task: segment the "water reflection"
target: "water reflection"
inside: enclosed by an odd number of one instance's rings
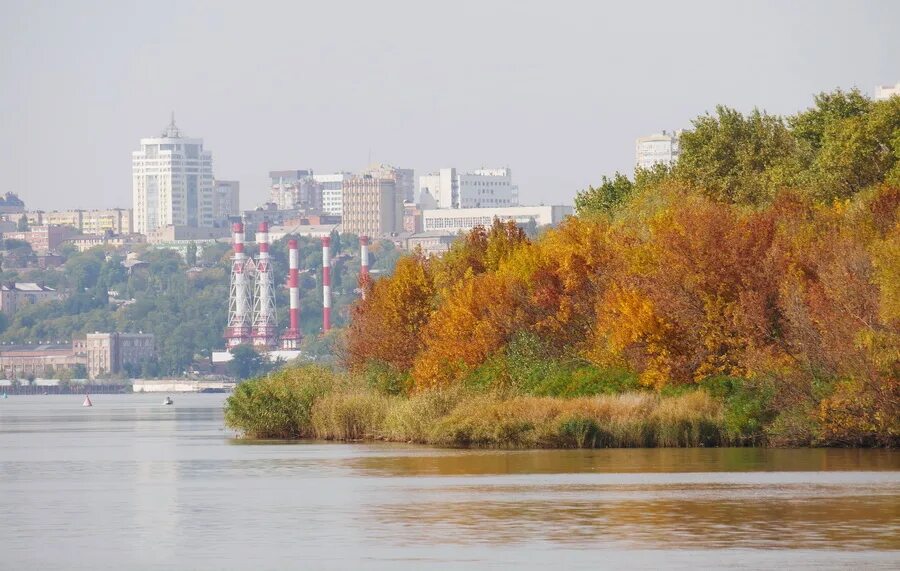
[[[4,544],[0,569],[334,568],[400,568],[484,566],[515,568],[598,567],[708,567],[739,565],[750,568],[843,566],[897,568],[900,561],[900,454],[894,451],[733,449],[548,451],[446,450],[394,444],[275,443],[234,440],[222,423],[222,396],[180,395],[174,407],[162,407],[155,395],[98,395],[91,410],[63,397],[9,399],[0,403],[0,532]]]
[[[886,450],[820,449],[771,449],[737,448],[704,449],[623,449],[579,450],[482,451],[472,450],[443,451],[426,448],[397,447],[393,453],[390,448],[381,449],[382,454],[364,455],[348,460],[347,466],[367,475],[408,476],[439,476],[507,474],[563,474],[593,472],[640,473],[788,471],[893,471],[900,470],[900,453]]]

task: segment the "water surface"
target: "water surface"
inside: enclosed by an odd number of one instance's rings
[[[900,568],[900,453],[871,450],[654,449],[575,451],[467,451],[387,444],[264,443],[235,440],[222,423],[223,395],[175,395],[175,406],[161,406],[162,395],[96,395],[93,408],[82,408],[79,396],[10,397],[0,403],[0,569],[313,569],[528,568],[773,568]]]

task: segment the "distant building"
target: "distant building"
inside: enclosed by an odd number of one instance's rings
[[[874,96],[874,100],[886,100],[893,96],[900,96],[900,82],[899,82],[893,86],[887,85],[882,85],[876,86]]]
[[[48,343],[44,344],[4,346],[0,346],[0,369],[6,379],[22,378],[32,375],[39,377],[51,377],[57,375],[63,370],[71,370],[80,365],[86,366],[87,362],[84,353],[76,348],[77,343]]]
[[[25,203],[19,198],[17,194],[8,191],[4,196],[0,197],[0,215],[5,215],[3,216],[19,214],[20,215],[25,212]]]
[[[636,142],[636,166],[643,169],[649,169],[656,164],[672,164],[677,161],[680,151],[680,131],[673,133],[668,133],[664,130],[662,133],[638,138]]]
[[[350,179],[352,175],[349,173],[334,173],[332,174],[316,174],[312,177],[320,184],[322,199],[322,210],[323,214],[327,214],[341,216],[343,212],[343,188],[344,182]]]
[[[373,164],[366,169],[363,174],[372,176],[374,178],[388,178],[394,180],[397,189],[401,194],[404,201],[412,202],[415,198],[415,174],[413,169],[407,169],[399,168],[386,164]]]
[[[170,226],[154,229],[147,237],[147,243],[156,245],[164,243],[186,241],[184,242],[195,241],[214,240],[231,237],[231,228],[219,227],[198,228],[186,226]]]
[[[14,315],[20,308],[28,306],[43,303],[60,299],[60,295],[56,290],[45,285],[31,282],[11,282],[0,285],[0,312],[7,315]]]
[[[94,379],[105,374],[116,374],[122,372],[127,364],[139,365],[155,356],[155,339],[153,334],[133,333],[94,333],[86,335],[85,347],[87,366],[89,378]]]
[[[276,205],[279,210],[298,210],[305,213],[317,213],[322,211],[322,191],[320,185],[315,179],[311,170],[291,170],[287,171],[270,171],[271,185],[269,202]]]
[[[406,250],[411,251],[419,249],[426,255],[439,255],[447,251],[455,240],[460,236],[457,234],[444,231],[432,231],[415,233],[407,237],[404,246]]]
[[[402,231],[404,214],[403,195],[392,178],[376,178],[369,175],[352,177],[344,182],[343,193],[343,203],[342,228],[343,232],[352,233],[374,237]]]
[[[226,222],[232,217],[240,216],[240,185],[239,181],[216,180],[214,184],[213,201],[213,216],[214,224],[217,222]]]
[[[110,235],[104,234],[92,234],[90,235],[76,236],[65,241],[65,244],[72,245],[78,252],[83,252],[99,246],[107,250],[118,250],[141,244],[146,242],[146,237],[139,234]]]
[[[423,227],[422,218],[422,209],[414,203],[406,202],[404,205],[403,232],[414,233],[421,232]]]
[[[202,138],[185,138],[176,126],[173,115],[172,120],[164,132],[158,137],[141,139],[141,150],[132,152],[134,228],[135,232],[146,235],[154,229],[170,225],[178,225],[196,227],[211,227],[215,221],[213,209],[214,184],[211,151],[204,150]]]
[[[48,225],[43,225],[31,226],[28,231],[3,232],[2,238],[5,239],[14,239],[28,242],[35,253],[42,254],[55,250],[76,233],[75,229],[69,226]]]
[[[40,211],[31,211],[27,214],[30,225],[45,225],[68,226],[85,234],[97,235],[106,233],[119,234],[128,234],[132,232],[133,222],[133,215],[131,209],[114,208],[101,210],[79,210],[81,209],[48,212]]]
[[[563,221],[565,217],[573,214],[573,207],[563,205],[554,205],[552,206],[525,206],[498,208],[475,208],[423,210],[422,215],[424,232],[440,231],[450,233],[467,232],[478,226],[490,227],[495,217],[504,222],[511,220],[522,226],[526,226],[533,221],[536,226],[555,225]]]
[[[435,199],[438,208],[484,208],[509,207],[518,205],[518,187],[512,183],[510,168],[479,169],[469,173],[458,172],[456,168],[442,168],[436,173],[419,176],[419,193],[418,202],[424,207],[429,207],[427,197]]]

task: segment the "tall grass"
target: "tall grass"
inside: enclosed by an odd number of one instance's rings
[[[378,439],[456,447],[553,448],[633,447],[658,446],[668,447],[717,445],[725,442],[722,404],[701,390],[671,397],[642,392],[565,399],[552,397],[512,396],[455,389],[427,392],[407,397],[385,395],[366,385],[318,367],[300,367],[286,370],[272,377],[243,383],[227,401],[226,423],[251,438],[315,438],[331,440],[351,440]]]

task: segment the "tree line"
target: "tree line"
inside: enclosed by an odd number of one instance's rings
[[[681,136],[681,154],[676,163],[637,171],[632,178],[618,173],[577,194],[575,216],[533,240],[511,222],[475,229],[440,259],[416,253],[400,258],[392,276],[369,283],[366,299],[356,302],[340,348],[344,364],[390,392],[414,394],[441,387],[482,387],[540,395],[579,396],[637,388],[666,394],[702,389],[726,402],[726,421],[734,441],[800,444],[897,444],[900,429],[900,98],[872,102],[857,91],[818,94],[811,108],[785,118],[755,110],[747,115],[723,106],[697,118]]]

